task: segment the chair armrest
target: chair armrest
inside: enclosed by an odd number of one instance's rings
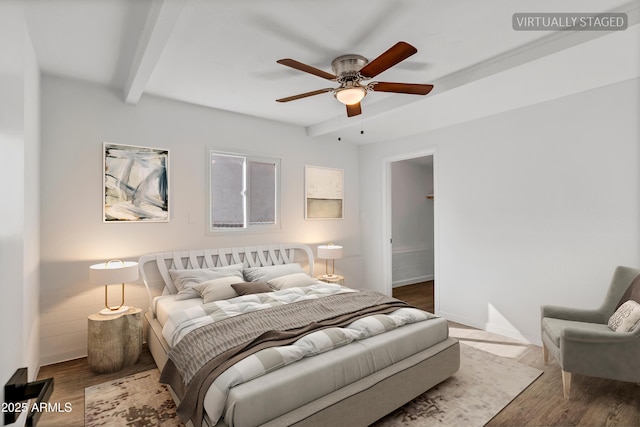
[[[597,310],[590,310],[549,305],[541,306],[541,317],[546,317],[567,320],[601,324],[606,322],[605,321],[601,312]]]
[[[628,332],[602,331],[592,331],[568,327],[564,328],[560,338],[561,342],[563,341],[595,343],[606,343],[610,344],[623,343],[635,340],[640,340],[640,327]]]

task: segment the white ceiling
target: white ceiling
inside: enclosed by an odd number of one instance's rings
[[[28,30],[43,73],[80,79],[112,87],[122,92],[123,101],[134,105],[149,94],[301,126],[312,136],[329,135],[360,143],[393,139],[565,95],[640,75],[639,1],[615,0],[352,0],[25,0]],[[376,80],[435,84],[435,89],[426,97],[399,94],[371,93],[362,101],[362,115],[347,119],[344,106],[327,93],[287,103],[275,103],[275,99],[338,84],[276,64],[277,59],[291,58],[329,72],[332,58],[352,52],[373,59],[401,39],[415,46],[419,53],[377,76]],[[513,31],[512,14],[524,12],[598,12],[621,11],[629,14],[630,28],[624,32],[567,32]]]

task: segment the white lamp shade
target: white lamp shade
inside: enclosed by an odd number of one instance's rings
[[[318,258],[323,259],[339,259],[343,257],[343,247],[336,245],[322,245],[317,247],[317,254]]]
[[[130,261],[125,262],[117,260],[104,263],[95,264],[90,266],[90,282],[97,285],[104,285],[128,283],[137,280],[139,276],[138,267],[138,263]]]

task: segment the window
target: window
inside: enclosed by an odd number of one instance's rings
[[[210,191],[209,214],[209,231],[251,230],[255,231],[279,227],[279,171],[280,163],[279,159],[269,158],[240,154],[225,153],[210,150],[210,164],[209,185]]]

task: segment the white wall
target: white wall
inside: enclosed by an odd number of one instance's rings
[[[0,204],[0,326],[0,340],[2,347],[0,354],[0,384],[4,384],[17,368],[27,367],[31,380],[37,376],[39,349],[39,313],[38,300],[39,278],[39,143],[39,73],[33,49],[27,33],[21,4],[13,2],[6,2],[0,6],[0,99],[0,193],[2,197]]]
[[[434,273],[434,220],[433,209],[434,201],[425,197],[433,192],[433,168],[432,163],[425,161],[419,162],[414,159],[392,162],[391,167],[391,181],[392,205],[391,209],[392,221],[392,283],[393,287],[416,283],[433,279]]]
[[[383,228],[384,170],[385,159],[429,148],[436,150],[436,261],[436,306],[444,317],[470,325],[539,343],[539,306],[546,303],[582,307],[595,307],[601,302],[615,265],[640,266],[640,208],[639,79],[634,79],[532,106],[445,128],[391,143],[362,146],[360,152],[361,186],[368,185],[361,199],[363,257],[366,261],[366,281],[375,289],[388,291],[388,284],[382,283],[384,242],[378,230]]]
[[[23,252],[24,256],[23,265],[24,289],[23,314],[24,324],[23,347],[30,373],[35,377],[39,367],[40,325],[40,308],[39,304],[40,286],[40,196],[41,180],[40,169],[41,165],[40,102],[40,73],[36,57],[26,30],[25,31],[25,72],[24,97],[25,95],[24,128],[25,149],[24,170],[25,179],[24,190],[24,245]]]
[[[43,364],[86,355],[87,316],[99,310],[103,303],[103,291],[88,284],[88,265],[112,258],[135,260],[141,255],[150,252],[288,242],[302,242],[314,245],[330,241],[345,246],[345,258],[336,262],[336,271],[348,277],[361,275],[358,216],[358,154],[356,146],[331,139],[309,139],[300,128],[153,97],[144,96],[137,106],[124,105],[119,94],[99,86],[45,75],[42,85],[43,176],[41,217],[42,229],[42,328],[41,355]],[[208,146],[246,151],[280,158],[282,167],[282,229],[276,232],[212,235],[205,233],[206,199],[205,150]],[[170,187],[171,221],[167,223],[102,223],[102,146],[103,141],[170,149]],[[328,221],[304,221],[304,168],[305,164],[345,169],[345,219]],[[148,306],[143,285],[126,287],[127,304],[144,308]],[[324,264],[321,260],[316,266],[318,274],[323,273]]]

